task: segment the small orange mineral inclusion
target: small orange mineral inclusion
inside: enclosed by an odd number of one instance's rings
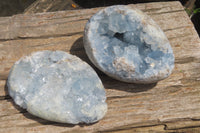
[[[74,8],[76,8],[76,5],[74,4],[70,5]]]

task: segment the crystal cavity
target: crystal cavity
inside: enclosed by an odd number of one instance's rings
[[[174,57],[172,49],[168,40],[164,33],[158,25],[148,16],[141,11],[128,6],[118,5],[105,8],[106,9],[101,10],[90,18],[85,27],[84,36],[84,46],[87,54],[89,58],[95,66],[108,75],[114,78],[125,82],[134,83],[153,83],[166,78],[170,75],[174,67]]]

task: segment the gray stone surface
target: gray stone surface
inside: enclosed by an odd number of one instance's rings
[[[84,38],[84,46],[87,54],[95,66],[108,75],[116,79],[127,82],[134,83],[151,83],[156,82],[165,78],[170,75],[174,67],[174,57],[172,49],[169,42],[167,38],[161,29],[153,20],[138,9],[133,9],[127,6],[117,5],[119,6],[114,6],[108,7],[100,11],[90,18],[88,22],[85,27]]]
[[[29,56],[24,57],[15,63],[10,72],[7,83],[10,96],[14,99],[15,103],[25,109],[30,113],[39,117],[52,121],[64,123],[70,123],[74,124],[81,123],[92,123],[97,121],[103,118],[107,111],[107,105],[105,101],[106,100],[105,91],[101,81],[98,76],[92,68],[86,63],[77,57],[61,51],[42,51],[34,53]]]

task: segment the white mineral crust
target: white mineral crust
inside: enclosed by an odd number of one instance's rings
[[[105,101],[106,99],[104,88],[102,84],[95,71],[86,63],[77,57],[61,51],[43,51],[37,52],[29,56],[24,57],[15,63],[10,72],[7,84],[10,96],[14,99],[15,103],[25,109],[30,113],[41,118],[56,122],[77,124],[78,123],[92,123],[102,119],[107,111],[107,105]]]
[[[170,75],[174,67],[174,57],[172,49],[167,38],[159,26],[149,17],[139,10],[131,8],[127,6],[117,5],[119,6],[112,6],[104,9],[100,11],[90,18],[88,22],[85,27],[84,38],[84,46],[87,54],[89,58],[95,66],[108,75],[116,79],[127,82],[134,83],[152,83],[164,79]]]

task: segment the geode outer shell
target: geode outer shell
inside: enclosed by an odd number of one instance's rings
[[[104,9],[100,11],[90,18],[88,22],[85,27],[84,38],[84,46],[87,54],[89,58],[95,66],[108,75],[116,79],[127,82],[134,83],[151,83],[156,82],[165,78],[170,75],[174,67],[174,57],[172,49],[167,38],[163,32],[157,24],[153,20],[138,9],[133,9],[127,6],[117,5],[119,6],[112,6]]]
[[[86,63],[81,60],[77,57],[61,51],[43,51],[37,52],[29,56],[24,57],[15,63],[10,72],[7,83],[10,96],[14,99],[15,103],[25,109],[30,113],[39,117],[52,121],[64,123],[70,123],[75,124],[84,122],[85,123],[92,123],[97,121],[101,119],[105,114],[107,110],[106,98],[104,88],[102,83],[93,69]]]

